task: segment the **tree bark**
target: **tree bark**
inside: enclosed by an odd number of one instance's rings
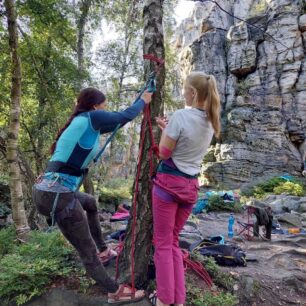
[[[78,71],[79,79],[77,91],[81,90],[84,84],[85,69],[84,60],[84,44],[85,28],[88,17],[89,10],[92,3],[92,0],[82,0],[80,6],[80,17],[79,17],[77,25],[78,29],[77,48],[78,67]],[[83,181],[83,185],[85,192],[94,195],[94,186],[92,180],[92,173],[90,170],[86,176]]]
[[[48,102],[52,103],[50,100],[48,101],[48,93],[46,89],[49,87],[49,78],[48,73],[50,69],[51,59],[52,42],[52,38],[47,36],[46,47],[44,53],[44,58],[42,59],[40,72],[44,82],[39,82],[38,91],[38,100],[39,102],[38,107],[38,111],[36,120],[37,124],[37,129],[34,134],[37,140],[35,162],[36,160],[36,168],[37,174],[42,173],[45,168],[44,160],[46,160],[46,157],[44,153],[45,141],[46,137],[45,136],[45,128],[48,124],[48,116],[46,112]]]
[[[79,78],[78,91],[80,91],[83,85],[84,79],[85,70],[84,61],[84,44],[85,28],[88,17],[89,10],[92,3],[92,0],[82,0],[80,6],[80,17],[79,17],[77,26],[78,28],[77,48],[78,68]]]
[[[140,157],[141,163],[141,171],[139,181],[139,191],[136,202],[137,208],[137,217],[135,253],[134,255],[135,261],[135,287],[144,287],[147,282],[147,277],[148,265],[150,258],[152,246],[152,216],[151,181],[149,167],[149,158],[148,154],[151,144],[148,127],[145,127],[145,139],[143,156]],[[144,16],[144,41],[143,48],[144,54],[150,53],[160,58],[164,58],[164,53],[163,22],[162,24],[163,14],[163,0],[145,0],[143,16]],[[165,77],[164,69],[162,69],[157,78],[157,90],[150,105],[151,109],[151,119],[154,127],[155,141],[160,138],[160,133],[155,123],[155,117],[163,113],[163,92]],[[129,221],[125,243],[125,247],[121,257],[121,280],[128,281],[130,276],[131,260],[132,220]],[[154,69],[154,63],[146,61],[144,66],[146,78],[149,74]],[[153,161],[155,168],[157,165],[157,161],[155,157]]]
[[[18,39],[16,9],[14,0],[5,0],[5,6],[8,24],[9,43],[12,62],[12,81],[11,96],[10,119],[7,147],[7,160],[9,168],[9,182],[10,188],[13,219],[16,228],[17,236],[21,241],[25,240],[30,229],[27,220],[25,212],[20,169],[18,163],[18,139],[20,123],[19,121],[20,115],[21,80],[21,65],[18,52]]]
[[[18,163],[23,183],[23,189],[24,201],[26,209],[26,214],[29,225],[32,230],[39,230],[47,228],[46,220],[44,216],[38,214],[37,210],[32,200],[32,188],[35,182],[35,176],[28,161],[25,156],[25,155],[22,151],[18,150]],[[5,159],[7,155],[7,137],[3,132],[3,135],[0,134],[0,160],[2,154]]]

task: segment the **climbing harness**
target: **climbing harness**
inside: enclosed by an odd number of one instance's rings
[[[140,146],[138,156],[138,162],[136,175],[135,182],[135,189],[133,199],[133,211],[132,230],[131,253],[131,278],[132,290],[135,291],[135,261],[134,257],[135,253],[136,228],[137,216],[137,208],[136,203],[139,190],[139,183],[141,168],[141,164],[143,155],[145,139],[145,134],[146,126],[148,126],[149,131],[149,135],[151,142],[151,146],[149,150],[149,174],[151,178],[153,171],[153,152],[158,156],[158,147],[155,143],[150,113],[150,105],[146,105],[144,110],[144,114],[142,123],[140,141]],[[155,62],[157,65],[156,70],[150,73],[149,79],[147,83],[147,87],[149,92],[156,92],[156,76],[164,63],[164,60],[159,59],[152,55],[146,54],[143,58]]]
[[[155,71],[151,72],[146,83],[140,91],[134,102],[134,103],[138,101],[145,90],[154,93],[156,90],[156,76],[164,62],[164,61],[150,54],[145,54],[143,58],[157,63],[157,67]],[[113,139],[121,126],[121,124],[118,124],[112,133],[108,138],[103,146],[97,154],[93,160],[95,164],[101,157],[105,150],[107,146]],[[58,203],[60,192],[56,192],[56,196],[55,197],[50,215],[51,219],[51,225],[47,231],[51,231],[55,224],[55,211]],[[154,143],[154,139],[152,129],[152,124],[150,118],[150,110],[148,105],[146,105],[144,111],[144,118],[145,123],[149,122],[150,131],[151,135],[151,139]],[[52,187],[58,180],[62,179],[53,171],[54,176],[54,180],[47,186]],[[152,149],[150,149],[150,159],[152,156],[153,152],[157,153],[156,146]],[[77,190],[79,190],[83,180],[84,176],[82,173],[82,178],[78,185]],[[55,165],[50,162],[50,167]],[[37,179],[42,179],[43,177],[42,175]],[[150,169],[154,166],[150,164]]]

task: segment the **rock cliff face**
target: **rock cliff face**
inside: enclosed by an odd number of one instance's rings
[[[222,138],[210,150],[205,159],[204,170],[210,182],[232,188],[236,188],[256,177],[271,174],[289,173],[295,175],[300,175],[302,167],[302,155],[306,153],[306,62],[305,58],[306,42],[306,4],[301,0],[217,0],[220,6],[234,15],[247,20],[247,23],[236,19],[223,12],[212,2],[196,3],[192,16],[183,21],[177,32],[176,46],[179,56],[182,78],[192,70],[199,70],[216,76],[222,100]]]

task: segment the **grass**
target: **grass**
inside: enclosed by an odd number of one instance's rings
[[[205,257],[201,255],[197,254],[191,254],[191,257],[195,260],[202,263],[205,268],[210,275],[213,280],[214,284],[224,289],[229,292],[221,291],[216,291],[216,287],[213,287],[213,291],[208,291],[200,288],[189,278],[187,273],[187,286],[186,305],[199,306],[232,306],[237,305],[239,301],[236,296],[232,294],[234,284],[234,280],[230,274],[222,272],[219,267],[212,258]]]
[[[232,294],[223,292],[224,291],[218,292],[205,291],[203,292],[202,290],[195,287],[191,287],[187,286],[187,296],[186,305],[199,306],[233,306],[238,304],[238,302],[237,298],[233,295]]]
[[[14,302],[18,305],[22,305],[33,297],[43,294],[55,278],[62,277],[67,277],[74,273],[75,269],[78,265],[74,260],[74,251],[60,232],[56,231],[49,233],[34,231],[30,233],[29,241],[24,244],[19,244],[16,240],[15,230],[12,226],[4,229],[0,230],[0,294],[2,305],[8,304]]]

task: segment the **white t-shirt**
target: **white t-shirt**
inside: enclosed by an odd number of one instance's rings
[[[172,153],[172,159],[178,169],[183,172],[190,175],[197,175],[200,171],[201,165],[203,158],[207,151],[212,139],[214,131],[211,123],[208,119],[205,111],[194,108],[190,109],[182,109],[175,111],[171,117],[167,126],[164,131],[169,137],[177,141],[176,146]]]

